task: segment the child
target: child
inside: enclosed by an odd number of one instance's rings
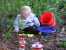
[[[50,35],[48,34],[51,33],[55,32],[56,22],[54,13],[53,13],[49,11],[45,12],[40,16],[40,18],[41,27],[38,28],[38,30],[43,33],[41,34],[44,36]]]
[[[46,25],[54,27],[56,26],[56,22],[55,18],[54,13],[50,12],[44,12],[40,17],[40,21],[41,25]]]
[[[38,19],[32,11],[30,7],[28,6],[23,6],[21,9],[19,16],[18,14],[14,22],[14,30],[15,32],[19,32],[19,30],[26,31],[24,32],[29,32],[33,34],[35,33],[36,34],[37,33],[36,28],[40,26],[39,20]]]

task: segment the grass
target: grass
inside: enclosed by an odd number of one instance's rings
[[[34,12],[38,15],[40,15],[42,11],[46,10],[43,8],[50,4],[55,5],[53,4],[59,3],[60,0],[56,1],[58,0],[50,0],[50,3],[49,0],[0,0],[0,14],[5,13],[6,14],[11,13],[15,13],[15,14],[19,13],[20,6],[21,7],[25,5],[28,5],[32,7]]]
[[[59,45],[60,48],[66,48],[66,41],[62,41]]]

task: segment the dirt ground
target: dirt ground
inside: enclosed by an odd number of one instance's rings
[[[38,41],[40,41],[44,45],[44,50],[66,50],[66,48],[59,48],[58,44],[59,44],[60,36],[61,36],[61,34],[58,35],[56,32],[57,35],[55,37],[53,36],[49,38],[47,41],[44,40],[44,38],[36,37],[35,36],[31,38],[26,38],[27,40],[26,41],[27,41],[27,49],[26,50],[32,50],[30,48],[31,47],[31,44],[33,42],[32,40],[35,40],[38,39]],[[18,50],[18,39],[17,39],[17,36],[15,35],[12,36],[12,39],[8,41],[4,40],[2,37],[0,38],[0,48],[4,48],[4,49],[2,49],[2,50]],[[65,34],[62,37],[64,37]],[[42,36],[41,37],[42,37]],[[1,50],[1,49],[0,49]]]

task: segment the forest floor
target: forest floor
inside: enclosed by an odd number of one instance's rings
[[[61,40],[65,40],[66,39],[66,35],[65,34],[61,34],[57,33],[59,34],[55,33],[57,34],[56,37],[50,37],[50,40],[45,41],[44,38],[40,38],[39,36],[39,38],[34,36],[35,37],[30,38],[26,38],[27,40],[28,46],[27,44],[28,48],[27,50],[32,50],[30,48],[31,46],[29,48],[30,43],[31,44],[32,40],[36,40],[37,38],[39,42],[40,41],[44,46],[44,50],[66,50],[66,48],[59,48],[60,39]],[[1,48],[5,48],[2,50],[18,50],[18,41],[16,37],[17,36],[12,36],[12,39],[8,40],[3,39],[3,37],[0,37],[0,49],[1,50]],[[34,38],[35,39],[33,39],[33,38]]]

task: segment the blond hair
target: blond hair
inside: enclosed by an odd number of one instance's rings
[[[22,8],[21,6],[21,11],[26,10],[30,12],[32,12],[31,9],[31,7],[29,6],[23,6]]]

